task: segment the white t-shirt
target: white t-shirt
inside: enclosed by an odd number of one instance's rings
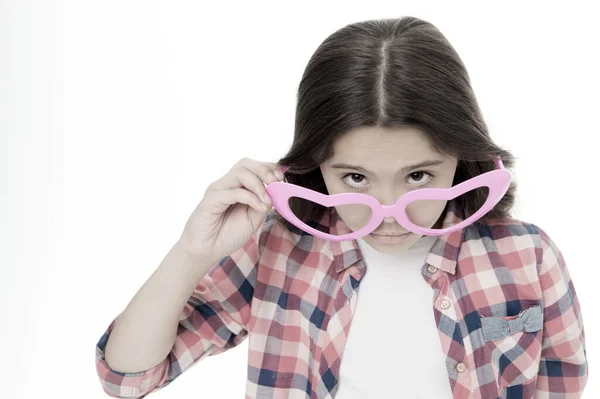
[[[443,352],[433,314],[433,291],[420,273],[425,259],[438,236],[424,236],[403,254],[384,254],[377,251],[361,238],[357,240],[365,261],[367,268],[358,288],[355,311],[341,362],[336,399],[406,398],[415,399],[442,399],[453,398],[445,362],[447,358]],[[381,314],[391,315],[381,322]]]

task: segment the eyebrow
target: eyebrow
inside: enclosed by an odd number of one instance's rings
[[[428,160],[416,164],[407,166],[401,169],[401,172],[406,172],[410,170],[430,166],[435,166],[444,163],[444,160]],[[358,165],[354,165],[342,163],[337,163],[333,165],[332,164],[331,168],[338,169],[351,169],[359,171],[366,174],[371,173],[366,169]]]

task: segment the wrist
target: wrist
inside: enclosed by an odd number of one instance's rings
[[[204,252],[195,251],[191,249],[189,245],[187,245],[184,239],[179,239],[175,244],[176,249],[184,256],[188,258],[195,263],[202,264],[206,264],[213,265],[216,261],[212,255],[208,251]]]

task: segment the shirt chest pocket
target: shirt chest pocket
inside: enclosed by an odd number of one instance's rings
[[[543,310],[538,304],[525,309],[515,316],[503,316],[481,317],[481,328],[485,344],[485,349],[489,355],[493,372],[499,388],[527,383],[537,376],[541,354],[543,330]]]

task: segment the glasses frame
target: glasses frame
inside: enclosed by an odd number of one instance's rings
[[[490,211],[502,198],[506,193],[512,180],[512,175],[504,166],[502,160],[496,156],[491,156],[498,168],[482,174],[449,188],[427,188],[414,190],[403,194],[393,205],[383,205],[373,196],[362,193],[343,193],[328,195],[300,186],[286,182],[273,182],[266,185],[266,190],[272,201],[274,208],[287,220],[295,226],[308,233],[318,237],[333,241],[341,241],[350,240],[366,236],[375,230],[386,217],[394,217],[399,224],[407,230],[420,235],[439,236],[461,229],[473,223]],[[444,229],[431,229],[422,227],[411,222],[406,212],[406,207],[414,201],[427,200],[451,200],[462,194],[486,185],[489,189],[487,199],[481,208],[468,218],[459,223]],[[364,205],[369,206],[372,212],[371,219],[364,227],[349,234],[341,235],[333,235],[320,231],[305,224],[293,213],[289,205],[289,200],[292,196],[312,201],[326,207],[332,207],[342,205]],[[289,167],[281,166],[284,173]]]

